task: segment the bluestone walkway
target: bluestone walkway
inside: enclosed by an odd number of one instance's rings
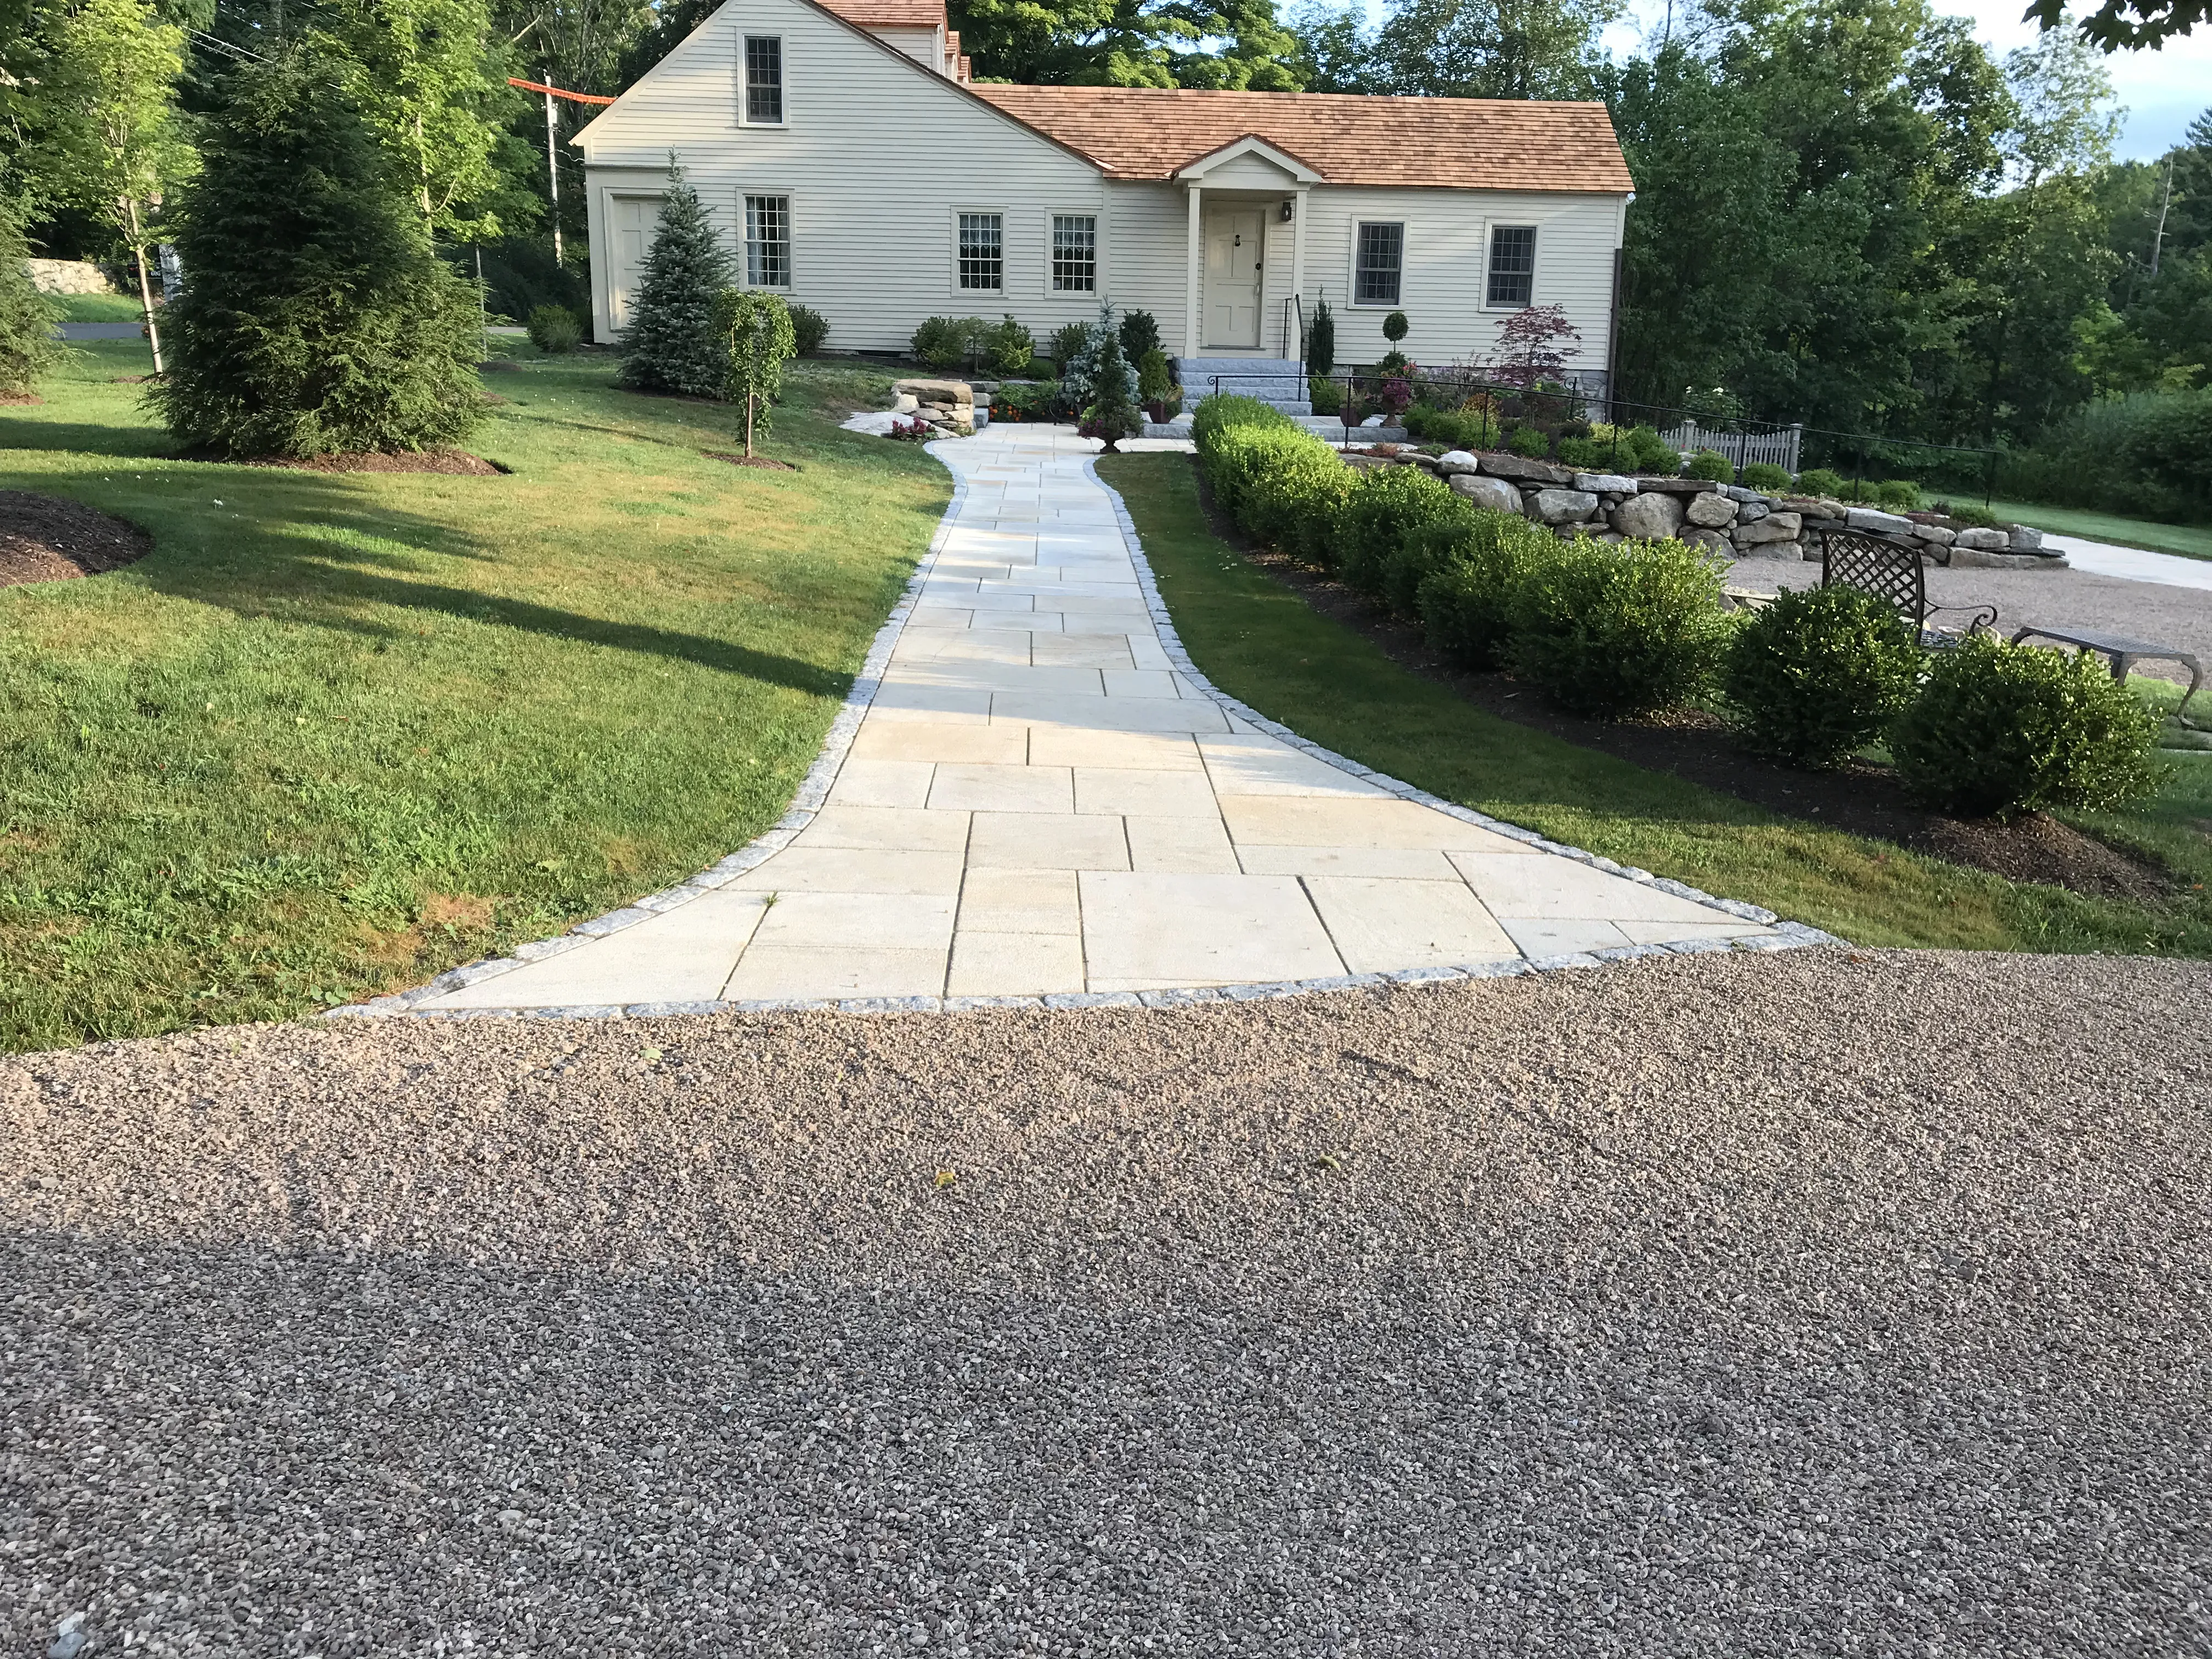
[[[1771,948],[1799,939],[1747,905],[1729,909],[1638,871],[1624,873],[1319,754],[1214,692],[1188,671],[1115,497],[1087,470],[1092,447],[1066,431],[1024,425],[933,447],[963,483],[930,560],[878,645],[879,682],[862,681],[814,787],[767,852],[647,902],[619,928],[524,949],[537,959],[462,970],[408,1006],[416,1012],[873,1000],[1124,995],[1385,975],[1435,978],[1642,948]]]

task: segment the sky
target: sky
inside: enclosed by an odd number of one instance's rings
[[[2118,102],[2129,111],[2114,154],[2120,160],[2148,160],[2161,155],[2181,139],[2190,121],[2212,104],[2212,23],[2199,25],[2193,34],[2169,40],[2162,50],[2114,53],[2106,61]],[[1936,11],[1971,17],[1978,37],[2000,54],[2031,41],[2036,27],[2019,21],[2027,0],[1936,0]],[[1664,0],[1631,0],[1632,15],[1607,31],[1605,44],[1617,54],[1636,49],[1646,28],[1664,15]]]

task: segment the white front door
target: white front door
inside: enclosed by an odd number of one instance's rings
[[[608,198],[612,228],[612,249],[610,268],[609,313],[612,327],[618,331],[629,327],[631,307],[655,234],[660,205],[659,197],[622,195]]]
[[[1208,348],[1256,349],[1261,342],[1261,307],[1265,213],[1260,209],[1231,209],[1207,213],[1204,223],[1204,345]]]

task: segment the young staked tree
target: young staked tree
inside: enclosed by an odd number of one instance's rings
[[[156,374],[166,368],[148,254],[162,237],[155,218],[165,195],[191,172],[195,154],[181,136],[173,92],[183,67],[184,30],[162,23],[144,0],[79,0],[52,13],[46,22],[32,125],[34,136],[22,164],[46,200],[88,210],[111,229],[134,262]]]
[[[771,406],[781,392],[782,365],[797,354],[796,335],[789,308],[781,295],[726,287],[717,295],[714,306],[715,331],[728,354],[725,395],[742,410],[744,426],[744,456],[754,458],[756,436],[765,437],[771,425]]]
[[[0,198],[0,395],[20,399],[31,396],[39,380],[54,367],[62,349],[52,337],[57,313],[34,286],[24,264],[29,252],[13,204]]]
[[[189,281],[170,311],[173,351],[168,377],[150,395],[173,433],[195,444],[237,456],[418,451],[453,444],[481,418],[479,311],[475,291],[434,257],[423,219],[401,188],[348,88],[346,71],[312,51],[295,47],[269,64],[244,65],[233,76],[204,139],[204,170],[185,194],[178,244]]]
[[[716,299],[732,282],[731,261],[712,225],[705,206],[672,156],[668,181],[623,347],[624,356],[617,381],[630,389],[721,397],[729,373],[726,337],[717,326]]]

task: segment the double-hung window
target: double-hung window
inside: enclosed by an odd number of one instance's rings
[[[1003,289],[1003,215],[996,213],[962,213],[958,216],[957,283],[959,289],[996,292]]]
[[[1486,290],[1486,306],[1494,308],[1522,308],[1532,303],[1536,233],[1535,227],[1492,227]]]
[[[1090,293],[1097,291],[1097,216],[1087,215],[1056,215],[1053,216],[1052,284],[1054,292]]]
[[[744,39],[744,115],[747,125],[779,125],[784,122],[782,42],[779,37],[748,36]]]
[[[1401,301],[1405,226],[1398,222],[1360,222],[1357,227],[1353,301],[1358,305],[1396,307]]]
[[[786,196],[746,195],[745,203],[746,267],[748,285],[759,288],[787,289],[792,283],[790,198]]]

